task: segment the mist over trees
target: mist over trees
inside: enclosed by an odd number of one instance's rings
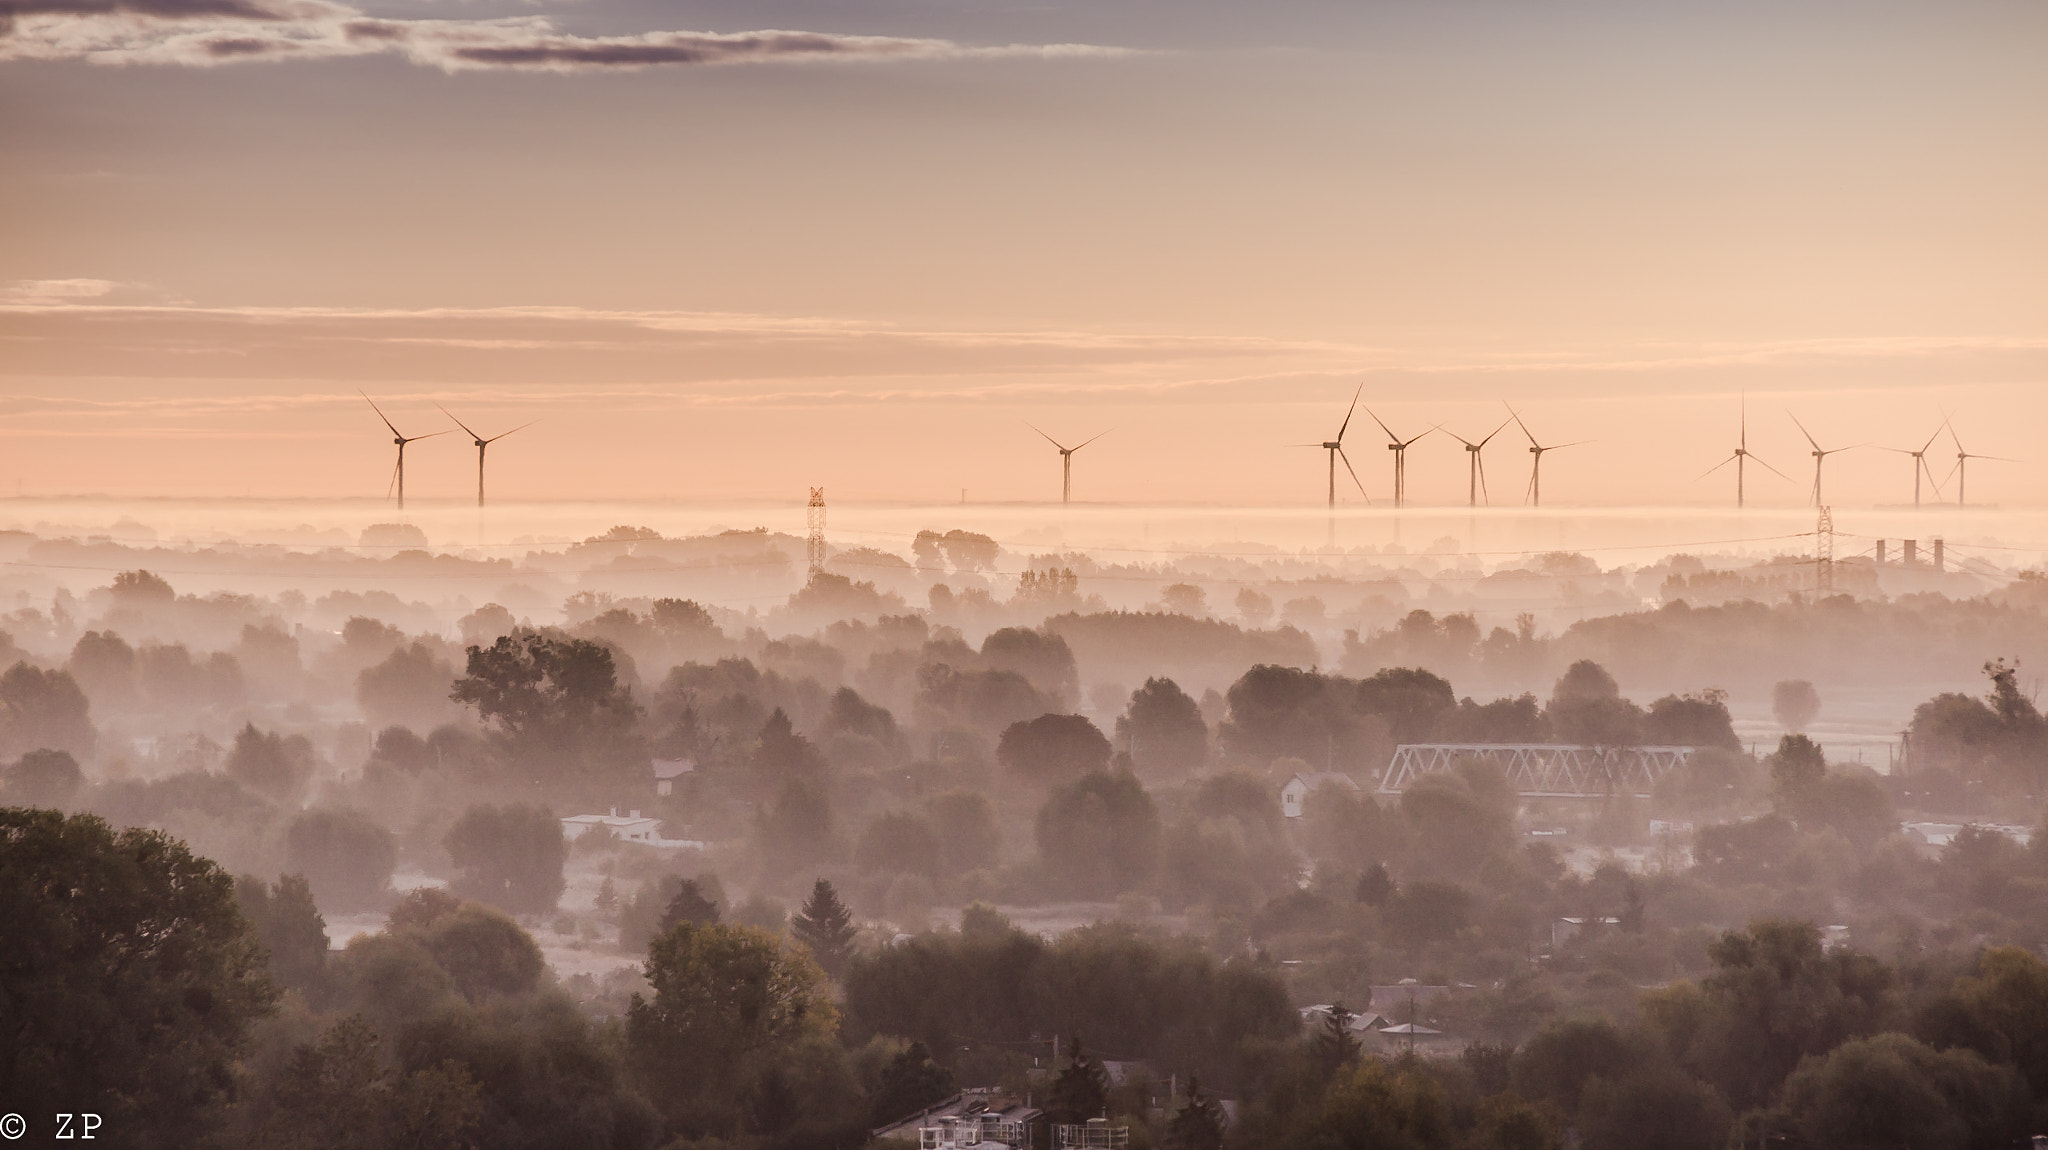
[[[1602,607],[1547,621],[1425,591],[1420,556],[1347,580],[1217,559],[1150,574],[1076,554],[1023,557],[972,531],[917,536],[908,561],[873,546],[791,594],[788,538],[748,530],[680,540],[628,526],[516,562],[430,554],[363,563],[393,585],[488,571],[494,600],[372,590],[189,593],[139,566],[9,615],[0,684],[0,887],[11,915],[1,1024],[29,1037],[0,1090],[9,1100],[73,1069],[141,1145],[841,1147],[968,1086],[996,1087],[1078,1120],[1106,1112],[1142,1146],[1705,1147],[1794,1138],[1816,1145],[2003,1146],[2048,1118],[2048,1064],[2038,1051],[2048,893],[2048,731],[2030,677],[2048,600],[2028,585],[1963,597],[1710,598],[1711,578],[1676,560],[1625,573],[1555,556],[1485,575],[1503,595],[1578,580]],[[1566,799],[1523,794],[1498,766],[1469,755],[1393,794],[1381,777],[1397,745],[1418,743],[1692,748],[1651,786]],[[1874,713],[1906,733],[1889,761],[1849,762],[1838,740]],[[112,957],[140,937],[165,940],[134,965]],[[97,1046],[58,1031],[105,1017]]]

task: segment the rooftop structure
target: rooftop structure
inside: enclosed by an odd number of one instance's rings
[[[873,1139],[917,1140],[920,1150],[955,1150],[966,1147],[1030,1147],[1029,1128],[1043,1113],[1020,1099],[993,1088],[968,1088],[918,1113],[871,1131]]]
[[[561,819],[564,840],[573,841],[588,833],[600,830],[609,832],[625,842],[664,848],[702,848],[706,845],[701,841],[663,838],[660,833],[661,820],[644,816],[636,809],[623,816],[613,807],[609,814],[588,814],[569,816]]]
[[[1082,1124],[1062,1124],[1053,1127],[1053,1150],[1123,1150],[1129,1143],[1129,1126],[1111,1126],[1106,1118],[1096,1118]]]

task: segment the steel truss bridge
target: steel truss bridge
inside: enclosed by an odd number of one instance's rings
[[[1598,746],[1555,744],[1403,744],[1398,746],[1382,778],[1379,793],[1396,795],[1426,775],[1444,772],[1463,760],[1477,760],[1497,765],[1522,797],[1586,798],[1625,794],[1647,797],[1656,781],[1667,772],[1686,763],[1697,749],[1689,746]]]

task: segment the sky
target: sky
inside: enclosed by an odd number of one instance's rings
[[[1390,457],[1374,415],[1403,437],[1442,424],[1410,453],[1410,499],[1445,506],[1467,501],[1467,452],[1517,409],[1544,443],[1590,440],[1545,459],[1545,500],[1590,506],[1732,503],[1728,456],[1746,410],[1750,449],[1790,478],[1750,471],[1751,501],[1793,507],[1810,497],[1812,458],[1794,416],[1826,447],[1829,503],[1909,503],[1913,449],[1954,418],[1928,454],[1950,500],[1956,446],[1997,457],[1970,467],[1970,501],[2036,506],[2048,468],[2034,431],[2048,415],[2048,148],[2048,4],[2028,2],[1385,2],[953,4],[585,0],[0,0],[0,492],[376,498],[388,491],[393,444],[363,392],[407,435],[450,429],[443,407],[486,436],[538,420],[491,449],[491,488],[502,499],[776,499],[820,485],[846,500],[1056,500],[1061,442],[1108,433],[1074,458],[1078,500],[1314,506],[1326,496],[1323,442],[1362,396],[1344,443],[1369,498],[1390,498]],[[476,454],[458,432],[407,449],[412,499],[473,497]],[[1529,439],[1509,425],[1483,454],[1496,505],[1526,496]]]

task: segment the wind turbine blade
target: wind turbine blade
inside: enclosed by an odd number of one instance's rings
[[[480,440],[483,438],[469,428],[437,402],[435,402],[435,406],[451,419],[457,426],[470,435],[473,440]]]
[[[1354,416],[1357,408],[1358,400],[1362,395],[1363,381],[1354,393],[1354,398],[1343,422],[1340,426],[1340,431],[1335,441],[1341,443],[1350,421]]]
[[[1753,453],[1748,453],[1747,457],[1757,462],[1771,472],[1788,481],[1792,481],[1790,477],[1781,471],[1769,464]]]
[[[394,436],[402,438],[402,436],[377,405],[363,392],[359,390],[359,394],[363,396],[380,418],[391,431]]]
[[[1923,455],[1917,459],[1917,465],[1925,474],[1938,500],[1942,496],[1941,483],[1935,476]]]
[[[1505,421],[1480,441],[1479,446],[1482,447],[1489,443],[1491,439],[1498,435],[1500,431],[1505,429],[1511,421]]]
[[[1364,488],[1362,482],[1357,475],[1341,446],[1337,449],[1337,453],[1342,460],[1348,472],[1354,480],[1362,497],[1370,504],[1370,497]]]
[[[1431,426],[1422,433],[1399,445],[1404,449],[1425,437],[1432,432],[1441,430],[1441,424]]]
[[[1367,408],[1368,415],[1379,425],[1387,436],[1390,442],[1397,444],[1401,444],[1399,437],[1394,434],[1391,430],[1377,415]]]
[[[1787,414],[1808,440],[1814,451],[1818,452],[1822,451],[1817,442],[1792,413],[1788,409]]]
[[[1069,450],[1052,437],[1028,422],[1029,421],[1025,421],[1032,429],[1050,442],[1063,453]]]
[[[452,433],[448,428],[444,430],[425,434],[420,436],[408,437],[404,437],[407,443],[413,442],[422,439],[435,437],[439,435]]]
[[[1519,426],[1533,447],[1542,447],[1526,426],[1517,412],[1503,400],[1504,405],[1509,410],[1514,422]]]
[[[396,464],[387,483],[387,493],[386,498],[390,499],[396,487],[400,465]]]
[[[1574,441],[1568,443],[1547,447],[1542,450],[1547,451],[1551,451],[1558,450],[1574,446],[1586,445],[1598,441]]]
[[[1924,453],[1939,435],[1942,429],[1938,427],[1935,431],[1929,438],[1920,450],[1920,453]]]
[[[541,420],[536,419],[483,441],[486,444],[493,443],[518,431],[532,426]]]
[[[1089,439],[1082,442],[1072,449],[1071,452],[1076,452],[1110,432],[1111,428],[1104,431]]]
[[[2020,460],[2012,458],[1973,454],[1968,454],[1968,458],[1973,458],[1996,461],[2011,462],[2021,462]]]
[[[1697,477],[1695,481],[1696,482],[1709,476],[1731,463],[1736,461],[1741,456],[1731,453],[1732,454]]]
[[[1490,506],[1490,494],[1487,485],[1483,461],[1483,454],[1477,454],[1475,458],[1476,468],[1478,475],[1482,500]]]

